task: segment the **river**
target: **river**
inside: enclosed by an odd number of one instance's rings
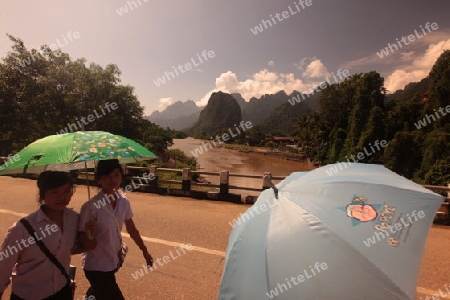
[[[213,147],[207,151],[203,148],[203,153],[196,156],[200,170],[210,172],[218,172],[222,170],[227,170],[231,173],[245,174],[250,175],[263,175],[264,172],[271,172],[273,176],[286,176],[295,171],[306,171],[314,168],[310,163],[299,161],[287,160],[282,158],[251,153],[245,153],[217,147]],[[189,156],[192,156],[196,148],[202,147],[202,140],[188,138],[186,139],[174,139],[174,145],[170,148],[176,148],[181,150]],[[230,177],[230,185],[243,186],[257,188],[261,188],[262,184],[262,179],[241,178]],[[206,179],[214,183],[218,183],[218,176],[210,176]],[[248,191],[240,191],[244,194],[256,194]],[[276,183],[279,181],[273,181]]]

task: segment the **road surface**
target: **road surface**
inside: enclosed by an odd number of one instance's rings
[[[117,274],[118,282],[126,298],[131,299],[205,300],[216,299],[223,269],[225,252],[231,227],[230,222],[250,206],[230,203],[139,193],[128,193],[135,216],[134,220],[152,256],[160,261],[156,270],[146,273],[142,266],[145,261],[137,247],[124,232],[124,241],[129,245],[129,252],[123,268]],[[417,287],[418,293],[416,299],[432,299],[433,294],[438,293],[434,299],[450,299],[441,297],[450,291],[449,283],[450,260],[447,256],[450,237],[450,227],[440,226],[433,226],[428,237],[424,254]],[[21,217],[38,208],[36,181],[25,179],[6,177],[0,177],[0,190],[3,194],[0,198],[0,236],[2,241],[8,228]],[[72,264],[77,266],[77,282],[76,299],[81,299],[88,287],[88,283],[80,267],[80,255],[73,256]],[[69,206],[78,211],[88,196],[86,186],[78,186]],[[5,290],[4,299],[9,299],[10,289]],[[98,189],[90,187],[91,195]]]

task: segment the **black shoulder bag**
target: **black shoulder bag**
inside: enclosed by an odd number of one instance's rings
[[[65,269],[52,253],[48,249],[43,242],[35,237],[36,233],[32,227],[26,219],[22,218],[19,222],[23,224],[24,228],[25,227],[40,249],[47,257],[61,272],[66,279],[68,284],[70,285],[72,293],[72,299],[74,299],[74,294],[76,286],[75,282],[73,281],[67,273]]]

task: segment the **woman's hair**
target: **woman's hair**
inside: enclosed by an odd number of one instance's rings
[[[73,184],[70,177],[68,173],[59,171],[43,171],[39,176],[37,181],[37,185],[39,189],[39,203],[45,198],[45,194],[48,190],[57,188],[66,184],[70,184],[70,185],[73,190]]]
[[[118,168],[119,169],[122,176],[124,175],[122,167],[117,159],[113,159],[109,160],[100,160],[98,163],[95,174],[95,178],[98,182],[99,180],[102,176],[111,174],[114,170]]]

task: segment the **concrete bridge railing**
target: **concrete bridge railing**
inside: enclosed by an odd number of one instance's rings
[[[273,176],[271,172],[265,172],[262,174],[243,174],[231,173],[226,170],[218,172],[194,171],[188,168],[181,169],[159,168],[155,166],[143,167],[127,166],[127,174],[129,175],[136,171],[142,173],[146,172],[154,175],[153,179],[142,185],[142,190],[149,192],[175,194],[187,196],[200,197],[202,196],[202,192],[195,189],[194,187],[215,188],[219,192],[209,192],[209,196],[203,193],[204,197],[213,199],[240,202],[241,195],[230,193],[230,190],[238,190],[260,192],[265,189],[270,188],[273,180],[278,181],[285,179],[286,176]],[[450,216],[450,183],[446,186],[421,185],[436,192],[447,192],[447,196],[440,210],[440,215],[445,214]],[[229,179],[233,177],[249,178],[251,179],[260,180],[261,188],[256,188],[241,186],[231,185]],[[202,175],[218,177],[217,183],[213,184],[209,182],[199,182],[191,180],[194,175]],[[159,178],[161,173],[173,173],[181,175],[181,180],[164,180]],[[160,185],[174,184],[182,187],[179,189],[172,189],[169,191]],[[128,176],[129,180],[139,180],[144,178],[137,176]],[[246,198],[245,203],[253,203],[254,197],[251,196]]]

